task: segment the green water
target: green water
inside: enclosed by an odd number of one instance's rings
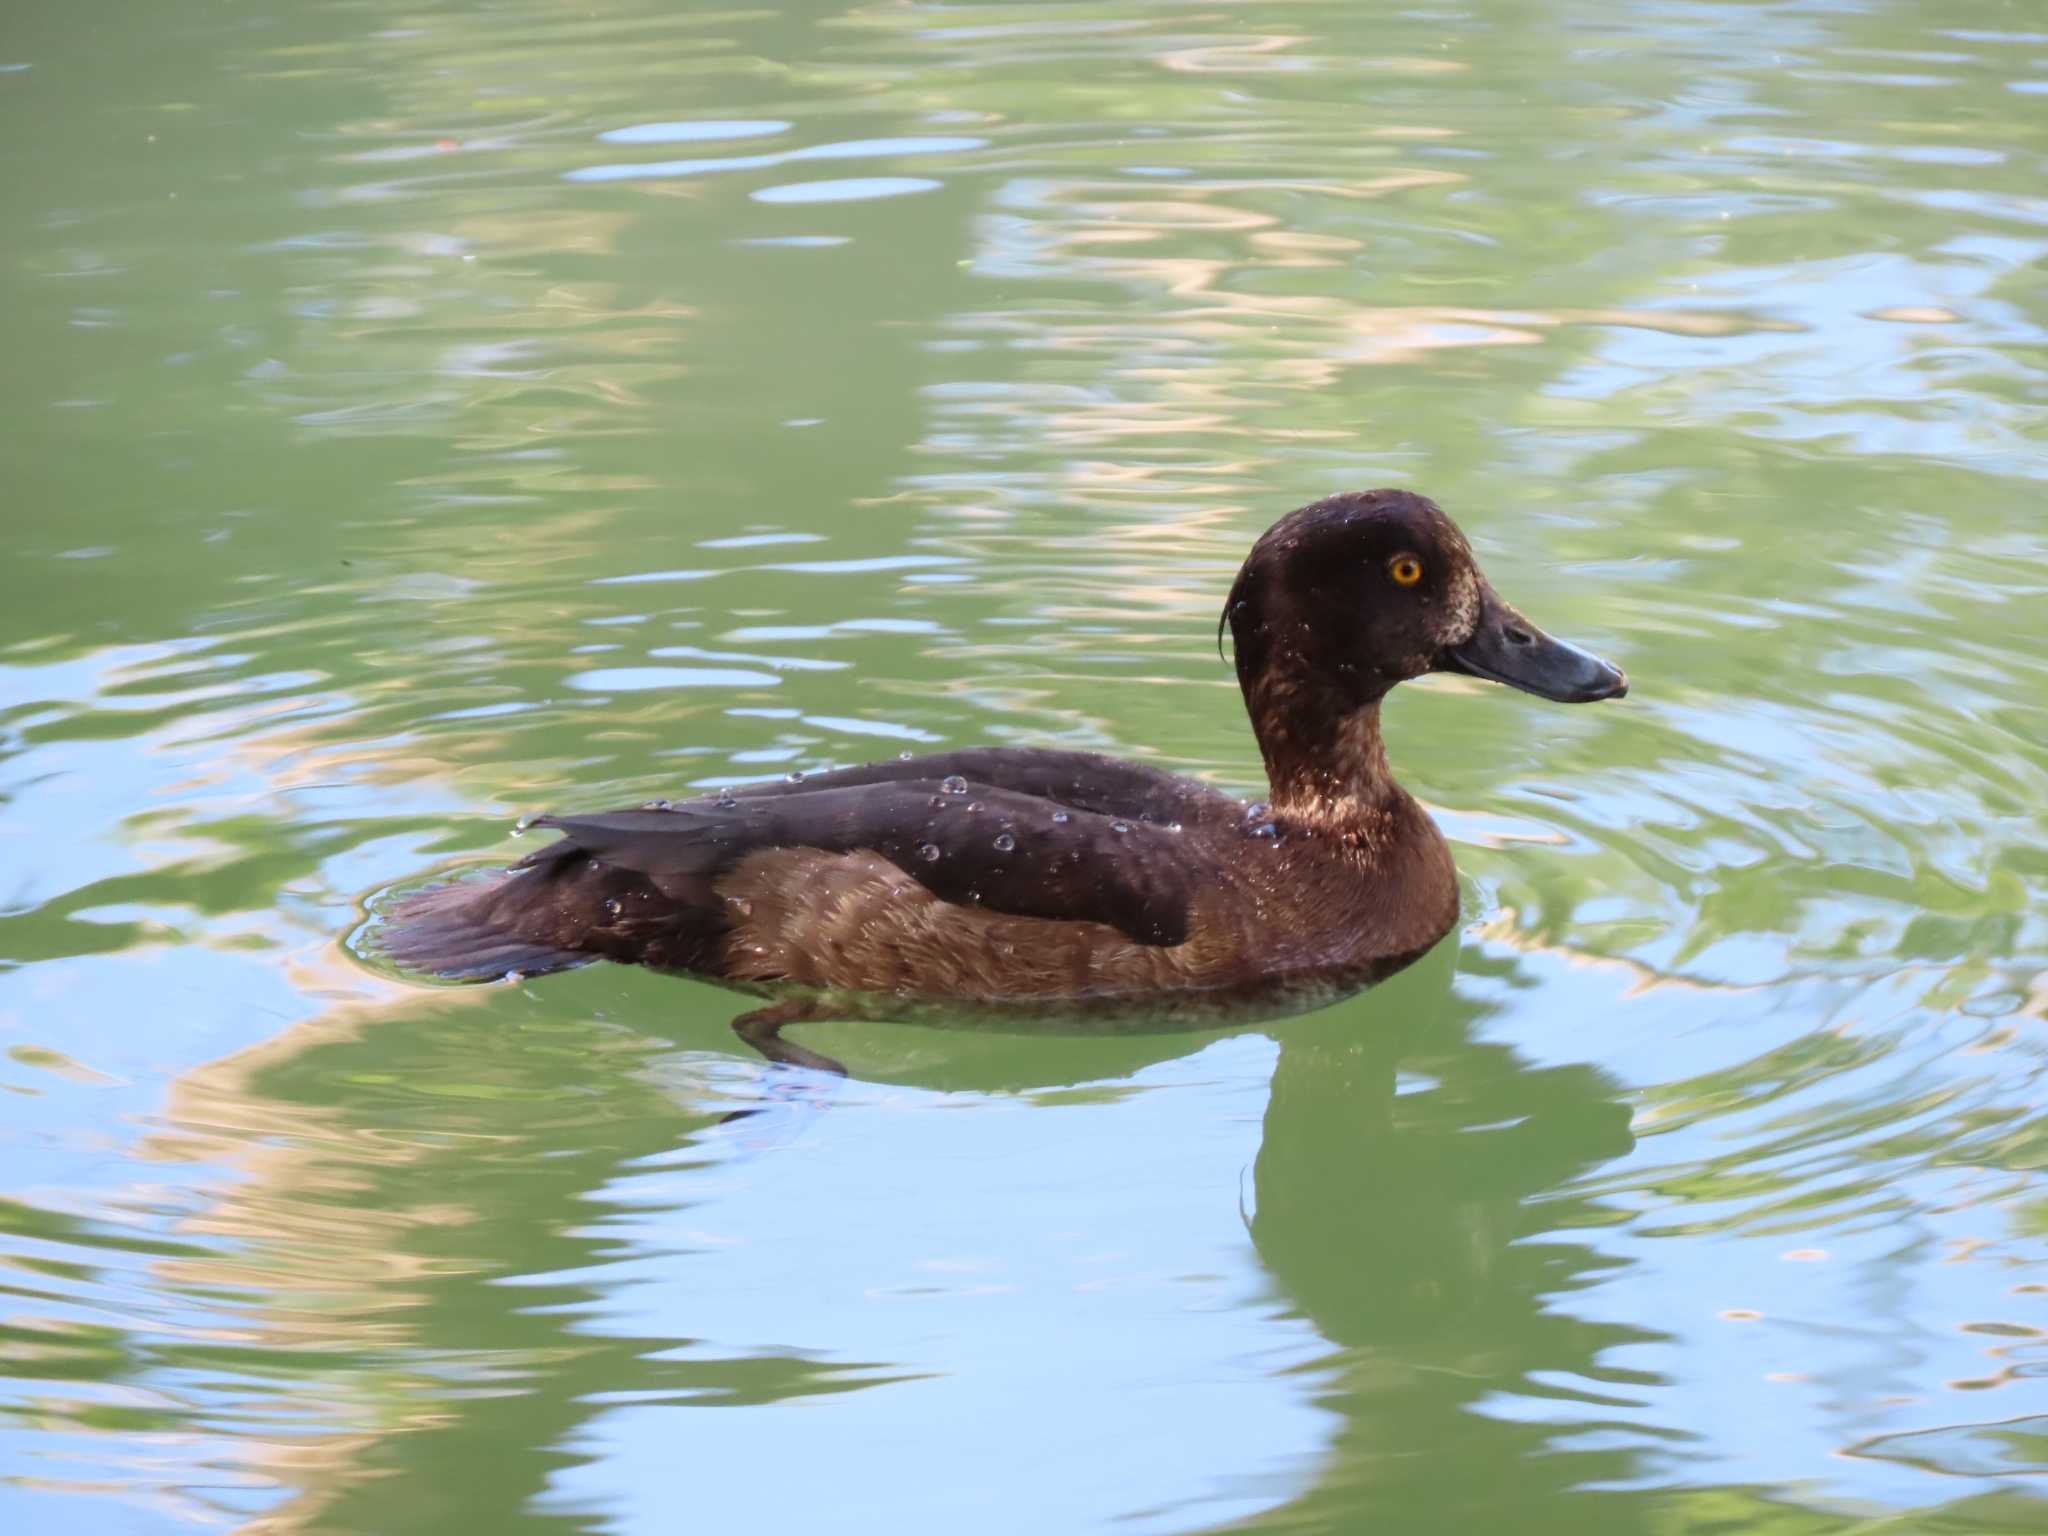
[[[23,1532],[1376,1532],[2039,1531],[2048,1525],[2048,279],[2048,9],[1998,1],[1118,4],[675,6],[114,0],[0,15],[0,1090],[0,1529]],[[512,852],[511,819],[936,746],[1019,741],[1113,749],[1254,791],[1259,767],[1213,626],[1236,560],[1274,515],[1331,489],[1392,483],[1425,488],[1461,518],[1499,587],[1537,621],[1628,668],[1627,701],[1573,711],[1446,677],[1402,690],[1388,709],[1393,760],[1451,834],[1466,886],[1463,932],[1378,993],[1266,1030],[1092,1041],[841,1023],[802,1032],[852,1069],[842,1085],[765,1066],[731,1038],[726,994],[613,966],[485,990],[418,988],[360,962],[343,941],[392,885]]]

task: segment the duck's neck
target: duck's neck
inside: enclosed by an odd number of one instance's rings
[[[1270,800],[1276,810],[1327,823],[1363,829],[1397,811],[1409,798],[1392,777],[1382,741],[1380,700],[1360,704],[1337,698],[1325,690],[1281,684],[1255,689],[1249,703],[1270,786]]]

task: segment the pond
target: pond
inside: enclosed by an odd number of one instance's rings
[[[918,1532],[2029,1530],[2048,1528],[2048,548],[2048,15],[2000,0],[1135,3],[676,5],[116,3],[11,9],[0,36],[5,559],[0,582],[0,1524],[13,1531]],[[1464,885],[1461,929],[1411,971],[1334,1009],[1271,1025],[1130,1039],[825,1023],[803,1031],[849,1078],[768,1066],[732,1037],[730,994],[617,966],[482,989],[420,986],[363,959],[348,940],[393,887],[524,852],[513,821],[944,746],[1039,744],[1115,751],[1254,795],[1262,778],[1214,623],[1248,542],[1284,510],[1338,488],[1419,487],[1457,515],[1498,585],[1538,623],[1627,667],[1629,698],[1575,711],[1452,676],[1403,688],[1387,710],[1391,758],[1452,839]]]

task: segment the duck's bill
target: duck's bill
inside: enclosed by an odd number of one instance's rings
[[[1439,668],[1497,682],[1558,702],[1579,703],[1623,696],[1627,691],[1627,678],[1621,669],[1542,632],[1487,589],[1478,625],[1469,640],[1444,652]]]

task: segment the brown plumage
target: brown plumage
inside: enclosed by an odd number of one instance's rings
[[[394,961],[452,978],[483,980],[610,959],[689,973],[776,1000],[734,1022],[744,1037],[776,1060],[834,1066],[775,1033],[797,1019],[973,1012],[1018,1019],[1077,1015],[1136,1024],[1311,1007],[1386,976],[1428,950],[1456,922],[1456,874],[1442,834],[1390,773],[1380,736],[1380,699],[1398,682],[1431,670],[1458,670],[1573,703],[1625,693],[1620,671],[1543,635],[1491,591],[1456,526],[1428,499],[1402,490],[1339,494],[1286,515],[1256,543],[1233,586],[1223,619],[1233,632],[1239,680],[1270,778],[1270,804],[1249,807],[1200,783],[1109,756],[1044,749],[973,749],[886,762],[641,809],[538,819],[564,836],[493,879],[436,887],[399,904],[381,940]]]

